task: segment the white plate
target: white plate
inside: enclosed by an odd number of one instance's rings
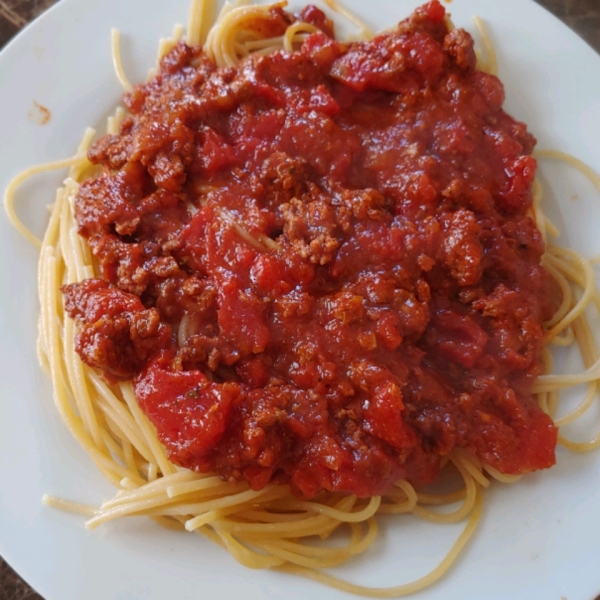
[[[11,229],[3,215],[0,219],[0,307],[0,553],[48,600],[233,598],[340,599],[349,597],[310,582],[271,572],[253,572],[238,565],[226,552],[197,536],[166,532],[145,518],[120,521],[88,534],[81,518],[44,507],[40,500],[44,492],[95,504],[113,493],[59,421],[52,403],[50,387],[37,366],[35,352],[37,307],[35,282],[36,252]],[[10,44],[0,55],[0,128],[2,144],[0,186],[3,190],[12,175],[28,165],[70,155],[85,125],[98,124],[121,95],[110,64],[109,29],[114,26],[122,30],[125,67],[132,80],[142,80],[153,62],[159,37],[168,35],[176,22],[185,22],[189,0],[63,0]],[[593,600],[600,590],[600,452],[578,457],[559,450],[557,467],[512,486],[497,486],[487,495],[482,524],[466,551],[445,579],[414,598],[429,599]],[[448,5],[457,24],[473,30],[471,17],[477,13],[489,23],[498,51],[501,77],[507,88],[507,110],[527,123],[543,147],[557,147],[581,157],[600,172],[600,58],[566,27],[530,0],[454,0]],[[454,527],[430,526],[407,517],[386,520],[375,548],[340,571],[354,581],[374,585],[393,585],[422,575],[442,557],[459,530]],[[542,176],[554,186],[548,204],[572,246],[589,253],[600,253],[600,204],[598,196],[581,177],[550,161],[542,163]],[[377,29],[406,16],[420,1],[408,0],[344,0]],[[19,191],[20,208],[40,227],[62,173],[37,178]],[[46,125],[37,124],[34,101],[49,109],[52,116]]]

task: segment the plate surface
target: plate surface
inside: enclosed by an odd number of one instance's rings
[[[0,553],[48,600],[79,600],[229,598],[343,599],[351,596],[279,573],[250,571],[238,565],[227,553],[198,536],[168,532],[142,518],[116,522],[88,534],[81,518],[42,506],[43,492],[94,504],[114,493],[62,425],[53,406],[50,386],[37,365],[35,350],[37,312],[36,251],[14,233],[3,214],[0,218],[0,282],[0,496]],[[125,69],[132,81],[142,81],[154,61],[158,38],[168,35],[175,23],[186,23],[188,0],[63,0],[24,31],[0,54],[0,127],[3,149],[0,165],[0,189],[4,189],[13,174],[30,165],[71,155],[86,125],[98,125],[119,100],[120,88],[111,68],[109,34],[111,26],[121,30]],[[499,599],[592,600],[600,593],[600,452],[579,457],[559,450],[557,467],[508,487],[497,485],[487,494],[482,524],[451,572],[433,587],[413,597],[421,600],[456,598],[463,600]],[[498,52],[500,76],[507,88],[507,111],[527,123],[543,147],[559,148],[578,156],[600,172],[600,58],[569,29],[530,0],[454,0],[447,6],[456,24],[475,31],[471,18],[478,13],[488,24]],[[371,552],[336,572],[367,585],[393,585],[419,577],[436,564],[450,546],[460,528],[428,525],[409,517],[382,520],[382,533]],[[548,211],[564,233],[564,242],[588,254],[600,254],[600,204],[597,192],[578,173],[553,161],[542,160],[540,174],[551,190],[547,195]],[[20,213],[40,233],[54,192],[65,173],[54,173],[31,180],[18,191]],[[374,28],[390,27],[422,2],[415,0],[343,0]],[[40,105],[49,111],[49,121],[41,125]]]

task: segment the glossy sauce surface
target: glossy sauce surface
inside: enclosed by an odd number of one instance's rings
[[[79,227],[99,261],[104,279],[65,286],[66,310],[82,323],[76,347],[85,362],[101,370],[108,380],[134,379],[136,395],[176,464],[263,486],[269,482],[289,482],[295,492],[311,497],[323,489],[369,496],[385,492],[401,477],[420,485],[434,480],[442,458],[459,446],[505,473],[522,473],[553,465],[556,429],[531,398],[530,387],[541,370],[542,326],[560,302],[560,293],[539,263],[545,247],[528,213],[536,164],[531,155],[535,139],[502,109],[504,93],[499,79],[476,70],[471,36],[461,30],[448,31],[442,5],[431,1],[392,31],[366,43],[342,44],[331,39],[331,25],[317,8],[308,7],[300,17],[323,30],[308,37],[298,53],[250,57],[235,68],[217,69],[200,49],[179,45],[163,60],[158,77],[124,97],[130,113],[117,136],[105,136],[89,151],[92,161],[105,167],[102,176],[82,184],[75,209]],[[294,17],[278,10],[271,14],[270,35],[281,34]]]

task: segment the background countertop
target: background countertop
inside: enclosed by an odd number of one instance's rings
[[[545,7],[574,30],[600,53],[600,0],[535,0],[540,4]],[[0,0],[0,49],[19,31],[46,9],[58,0]],[[0,556],[0,600],[44,600],[13,571]]]

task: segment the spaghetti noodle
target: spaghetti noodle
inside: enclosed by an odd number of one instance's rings
[[[119,489],[115,497],[96,509],[45,495],[45,504],[87,515],[89,529],[123,516],[146,515],[167,526],[199,532],[227,549],[242,564],[251,568],[276,568],[301,575],[351,593],[374,597],[396,597],[421,590],[441,578],[470,539],[480,517],[483,491],[494,479],[508,484],[519,477],[505,474],[463,450],[455,449],[450,455],[445,468],[456,472],[464,486],[458,491],[438,496],[419,492],[407,480],[399,480],[391,493],[365,498],[334,492],[323,492],[310,501],[297,499],[286,484],[269,484],[256,491],[246,482],[224,481],[213,473],[201,474],[175,465],[169,460],[152,424],[139,406],[131,381],[108,385],[95,370],[82,363],[75,350],[76,325],[66,314],[60,294],[60,287],[95,277],[99,267],[86,242],[79,236],[74,204],[81,184],[96,173],[86,154],[95,132],[88,129],[74,157],[36,167],[16,176],[5,193],[5,206],[12,223],[32,244],[40,243],[22,224],[13,207],[16,188],[29,176],[52,169],[71,168],[63,188],[58,191],[40,251],[39,290],[41,310],[38,352],[42,366],[52,381],[55,404],[71,433],[88,453],[99,470]],[[589,389],[579,406],[554,421],[559,428],[582,417],[596,399],[600,368],[600,356],[585,313],[593,305],[600,310],[600,299],[590,261],[571,250],[552,246],[550,240],[557,230],[542,212],[540,184],[535,184],[531,214],[548,247],[542,263],[560,287],[563,302],[547,325],[547,341],[557,345],[578,344],[587,371],[577,375],[541,375],[533,387],[543,412],[555,418],[560,404],[558,391],[574,385],[587,384]],[[431,573],[411,583],[386,589],[369,588],[345,582],[320,571],[340,564],[369,548],[377,534],[377,514],[410,514],[434,523],[456,523],[468,519],[464,530],[442,562]],[[205,43],[205,50],[218,66],[232,66],[252,53],[269,54],[281,48],[291,53],[316,29],[311,23],[293,22],[282,35],[271,37],[259,33],[268,27],[269,10],[282,7],[284,3],[269,6],[225,5],[210,32],[207,25],[212,3],[193,0],[187,36],[189,44]],[[277,241],[251,233],[224,208],[220,216],[250,245],[264,252],[277,250]],[[345,547],[321,547],[308,543],[316,536],[326,538],[344,526],[349,533]],[[588,451],[600,446],[600,433],[589,442],[575,442],[559,434],[558,442],[574,451]],[[113,32],[114,67],[126,90],[131,87],[120,63],[117,33]],[[370,31],[332,1],[327,3],[356,23],[361,38],[371,37]],[[496,62],[490,40],[484,35],[488,69],[495,72]],[[176,28],[174,38],[161,43],[160,57],[172,50],[182,32]],[[124,114],[121,108],[109,121],[108,132],[116,134]],[[600,188],[597,176],[578,160],[575,164]],[[189,325],[182,320],[178,337],[185,342]],[[449,512],[435,509],[458,503],[459,507]],[[544,154],[552,158],[571,159],[559,153]],[[549,352],[546,357],[547,371],[552,372]]]

